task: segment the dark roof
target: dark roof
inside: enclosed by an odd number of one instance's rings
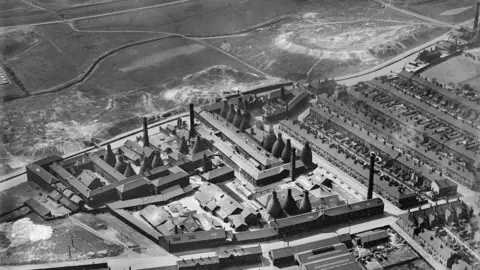
[[[77,191],[85,197],[88,198],[90,197],[91,190],[77,179],[77,178],[72,175],[66,170],[58,164],[54,163],[49,167],[54,171],[62,178],[66,181]]]
[[[338,235],[337,236],[339,241],[343,243],[346,242],[350,242],[352,239],[351,235],[347,233],[344,234]]]
[[[151,182],[154,186],[158,187],[166,185],[172,182],[174,182],[180,179],[185,177],[189,177],[189,174],[182,170],[182,171],[168,175],[164,177],[159,178],[152,181]]]
[[[254,254],[260,255],[262,254],[262,250],[261,246],[253,246],[251,247],[245,247],[233,248],[222,250],[217,251],[217,255],[220,259],[224,258],[228,258],[232,255],[236,257],[244,256]]]
[[[83,170],[81,174],[76,178],[86,186],[90,188],[90,187],[94,182],[97,178],[98,179],[96,175],[92,172],[88,170]]]
[[[42,180],[46,182],[47,184],[51,185],[56,183],[60,181],[59,180],[49,172],[44,169],[38,165],[32,163],[25,166],[37,175],[42,178]]]
[[[177,261],[177,264],[179,268],[188,268],[193,267],[197,265],[217,265],[219,262],[219,257],[217,256],[213,256],[209,257],[205,257],[197,258],[185,259]]]
[[[288,246],[290,247],[285,247],[277,249],[273,249],[269,251],[269,253],[273,260],[277,260],[278,259],[292,257],[294,256],[294,252],[293,247],[292,247]]]
[[[274,237],[278,235],[278,231],[273,228],[266,228],[258,230],[252,231],[239,232],[234,234],[234,237],[239,241],[257,240],[265,238]]]
[[[455,187],[458,185],[452,181],[448,179],[444,178],[445,179],[438,179],[434,180],[436,184],[437,184],[440,189],[446,188]]]
[[[99,157],[94,155],[90,155],[90,160],[108,174],[112,177],[116,179],[118,181],[125,180],[126,178],[124,175],[119,172],[113,167],[108,164]]]
[[[32,198],[29,198],[25,203],[25,205],[32,209],[35,212],[40,215],[44,217],[51,214],[50,210],[48,209],[42,204],[36,200]]]
[[[228,174],[233,174],[234,172],[234,170],[228,166],[224,166],[219,168],[218,168],[208,172],[201,175],[201,177],[208,181]]]
[[[382,239],[389,238],[389,236],[386,230],[379,230],[375,231],[370,231],[358,234],[355,236],[359,237],[362,242],[362,243],[366,243]]]
[[[342,243],[334,245],[316,248],[316,249],[303,252],[295,254],[296,259],[301,265],[308,264],[313,262],[327,260],[331,258],[340,256],[348,253],[347,247]]]
[[[117,190],[120,192],[127,192],[141,187],[151,185],[150,181],[149,181],[145,178],[141,178],[134,181],[128,182],[119,186],[117,186]]]
[[[319,218],[319,217],[321,213],[320,211],[316,211],[316,212],[307,213],[280,219],[273,220],[269,222],[270,227],[279,228],[289,227],[293,225],[309,222],[314,221]]]
[[[78,206],[71,201],[65,197],[62,197],[59,202],[65,206],[67,208],[72,211],[76,211],[78,210]]]
[[[37,165],[41,167],[48,166],[52,164],[54,162],[60,162],[64,159],[63,158],[57,155],[53,155],[45,157],[33,162],[33,164]]]
[[[306,243],[301,245],[293,246],[294,253],[299,253],[315,249],[333,245],[338,244],[340,243],[337,237],[335,235],[334,237],[323,239],[317,241]]]
[[[164,239],[172,245],[177,244],[181,244],[193,242],[209,241],[219,239],[224,239],[226,238],[226,234],[225,229],[217,229],[219,230],[201,231],[192,233],[178,234],[169,236],[165,236]]]

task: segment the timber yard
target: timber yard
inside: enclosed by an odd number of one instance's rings
[[[172,54],[189,54],[209,48],[211,54],[221,52],[238,70],[217,66],[184,77],[183,82],[195,82],[218,76],[218,72],[256,83],[240,89],[207,85],[203,92],[182,85],[164,92],[161,102],[181,104],[176,107],[128,118],[111,138],[90,141],[79,149],[63,154],[49,154],[28,162],[19,170],[0,175],[0,269],[127,269],[144,270],[197,269],[372,270],[377,269],[480,270],[480,175],[480,1],[466,8],[446,3],[441,16],[469,15],[468,21],[459,23],[460,19],[445,22],[421,8],[426,3],[410,6],[401,1],[365,1],[373,7],[402,13],[422,21],[416,27],[435,27],[442,35],[387,60],[372,60],[373,52],[358,52],[368,64],[348,76],[345,65],[336,77],[317,77],[315,67],[332,55],[345,55],[338,51],[322,57],[308,70],[307,79],[274,79],[253,64],[235,57],[232,42],[250,35],[265,35],[262,27],[223,36],[221,49],[204,41],[217,36],[176,35],[153,31],[154,39],[174,38],[188,53],[167,49]],[[86,3],[64,11],[56,1],[26,2],[39,10],[59,9],[62,21],[43,13],[26,16],[24,24],[37,26],[68,22],[75,32],[92,24],[107,24],[106,15],[122,21],[124,12],[147,12],[149,7],[137,3],[129,10],[110,9],[110,2],[91,4],[100,8],[91,15],[80,17],[75,10],[91,7]],[[17,57],[5,59],[0,70],[0,91],[21,85],[25,77],[13,76]],[[79,81],[50,91],[55,92],[90,79],[89,74],[107,69],[94,63]],[[138,44],[125,45],[98,58],[116,56],[129,46],[147,46],[148,41],[137,40]],[[301,23],[285,17],[266,26],[274,29],[279,21],[292,28]],[[152,93],[142,88],[143,106],[152,108]],[[305,46],[282,44],[288,50],[315,52]],[[187,3],[187,1],[151,4],[156,9]],[[122,105],[119,99],[109,98],[107,111]],[[170,56],[165,53],[153,55],[150,65]],[[46,93],[29,91],[20,100]],[[14,28],[13,16],[0,23]],[[60,128],[64,135],[76,133],[67,128]],[[122,74],[138,68],[131,63]],[[123,98],[127,101],[133,95],[125,90]],[[97,133],[105,134],[112,131],[110,126]],[[132,23],[131,28],[117,30],[138,32]],[[312,19],[316,15],[304,14],[302,19]],[[103,8],[111,12],[96,15]],[[407,48],[399,42],[390,45]]]

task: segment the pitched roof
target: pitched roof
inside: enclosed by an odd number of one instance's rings
[[[143,186],[147,186],[151,184],[150,183],[147,179],[143,178],[141,178],[134,181],[128,182],[119,186],[117,186],[117,190],[118,190],[121,192],[126,192]]]
[[[362,243],[365,243],[374,241],[382,239],[389,238],[389,236],[386,230],[379,230],[375,231],[370,231],[358,234],[357,233],[357,237],[358,237],[361,239]]]
[[[220,250],[216,252],[218,257],[221,258],[228,258],[233,255],[233,256],[238,257],[254,254],[262,255],[262,250],[261,246],[255,246],[249,247],[229,248],[231,249]]]
[[[223,167],[218,168],[208,172],[201,175],[201,177],[207,180],[208,181],[224,175],[230,174],[234,173],[234,171],[231,167],[227,166],[223,166]]]

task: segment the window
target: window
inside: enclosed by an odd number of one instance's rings
[[[179,241],[182,239],[179,237],[175,237],[171,240],[175,241]]]

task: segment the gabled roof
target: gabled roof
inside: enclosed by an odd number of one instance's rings
[[[363,244],[364,243],[375,241],[377,240],[389,238],[389,236],[386,230],[379,230],[375,231],[370,231],[358,234],[357,233],[357,238],[358,236],[361,240]]]
[[[228,166],[225,166],[218,168],[203,174],[201,176],[208,181],[212,179],[214,179],[221,176],[229,174],[234,173],[234,170]]]
[[[192,233],[200,229],[204,230],[201,227],[194,218],[190,215],[191,216],[187,216],[187,218],[183,220],[182,224],[181,225],[188,231],[186,232]]]
[[[145,219],[153,226],[155,227],[165,222],[170,218],[170,214],[165,210],[161,207],[157,207],[154,205],[149,205],[140,211],[140,215]]]
[[[147,179],[143,178],[141,178],[134,181],[126,183],[116,187],[119,192],[127,192],[135,189],[141,187],[150,185],[150,183]]]
[[[262,250],[261,246],[255,246],[249,247],[245,247],[233,248],[222,250],[217,251],[217,256],[220,258],[230,258],[233,254],[233,256],[238,257],[254,254],[262,255]]]

